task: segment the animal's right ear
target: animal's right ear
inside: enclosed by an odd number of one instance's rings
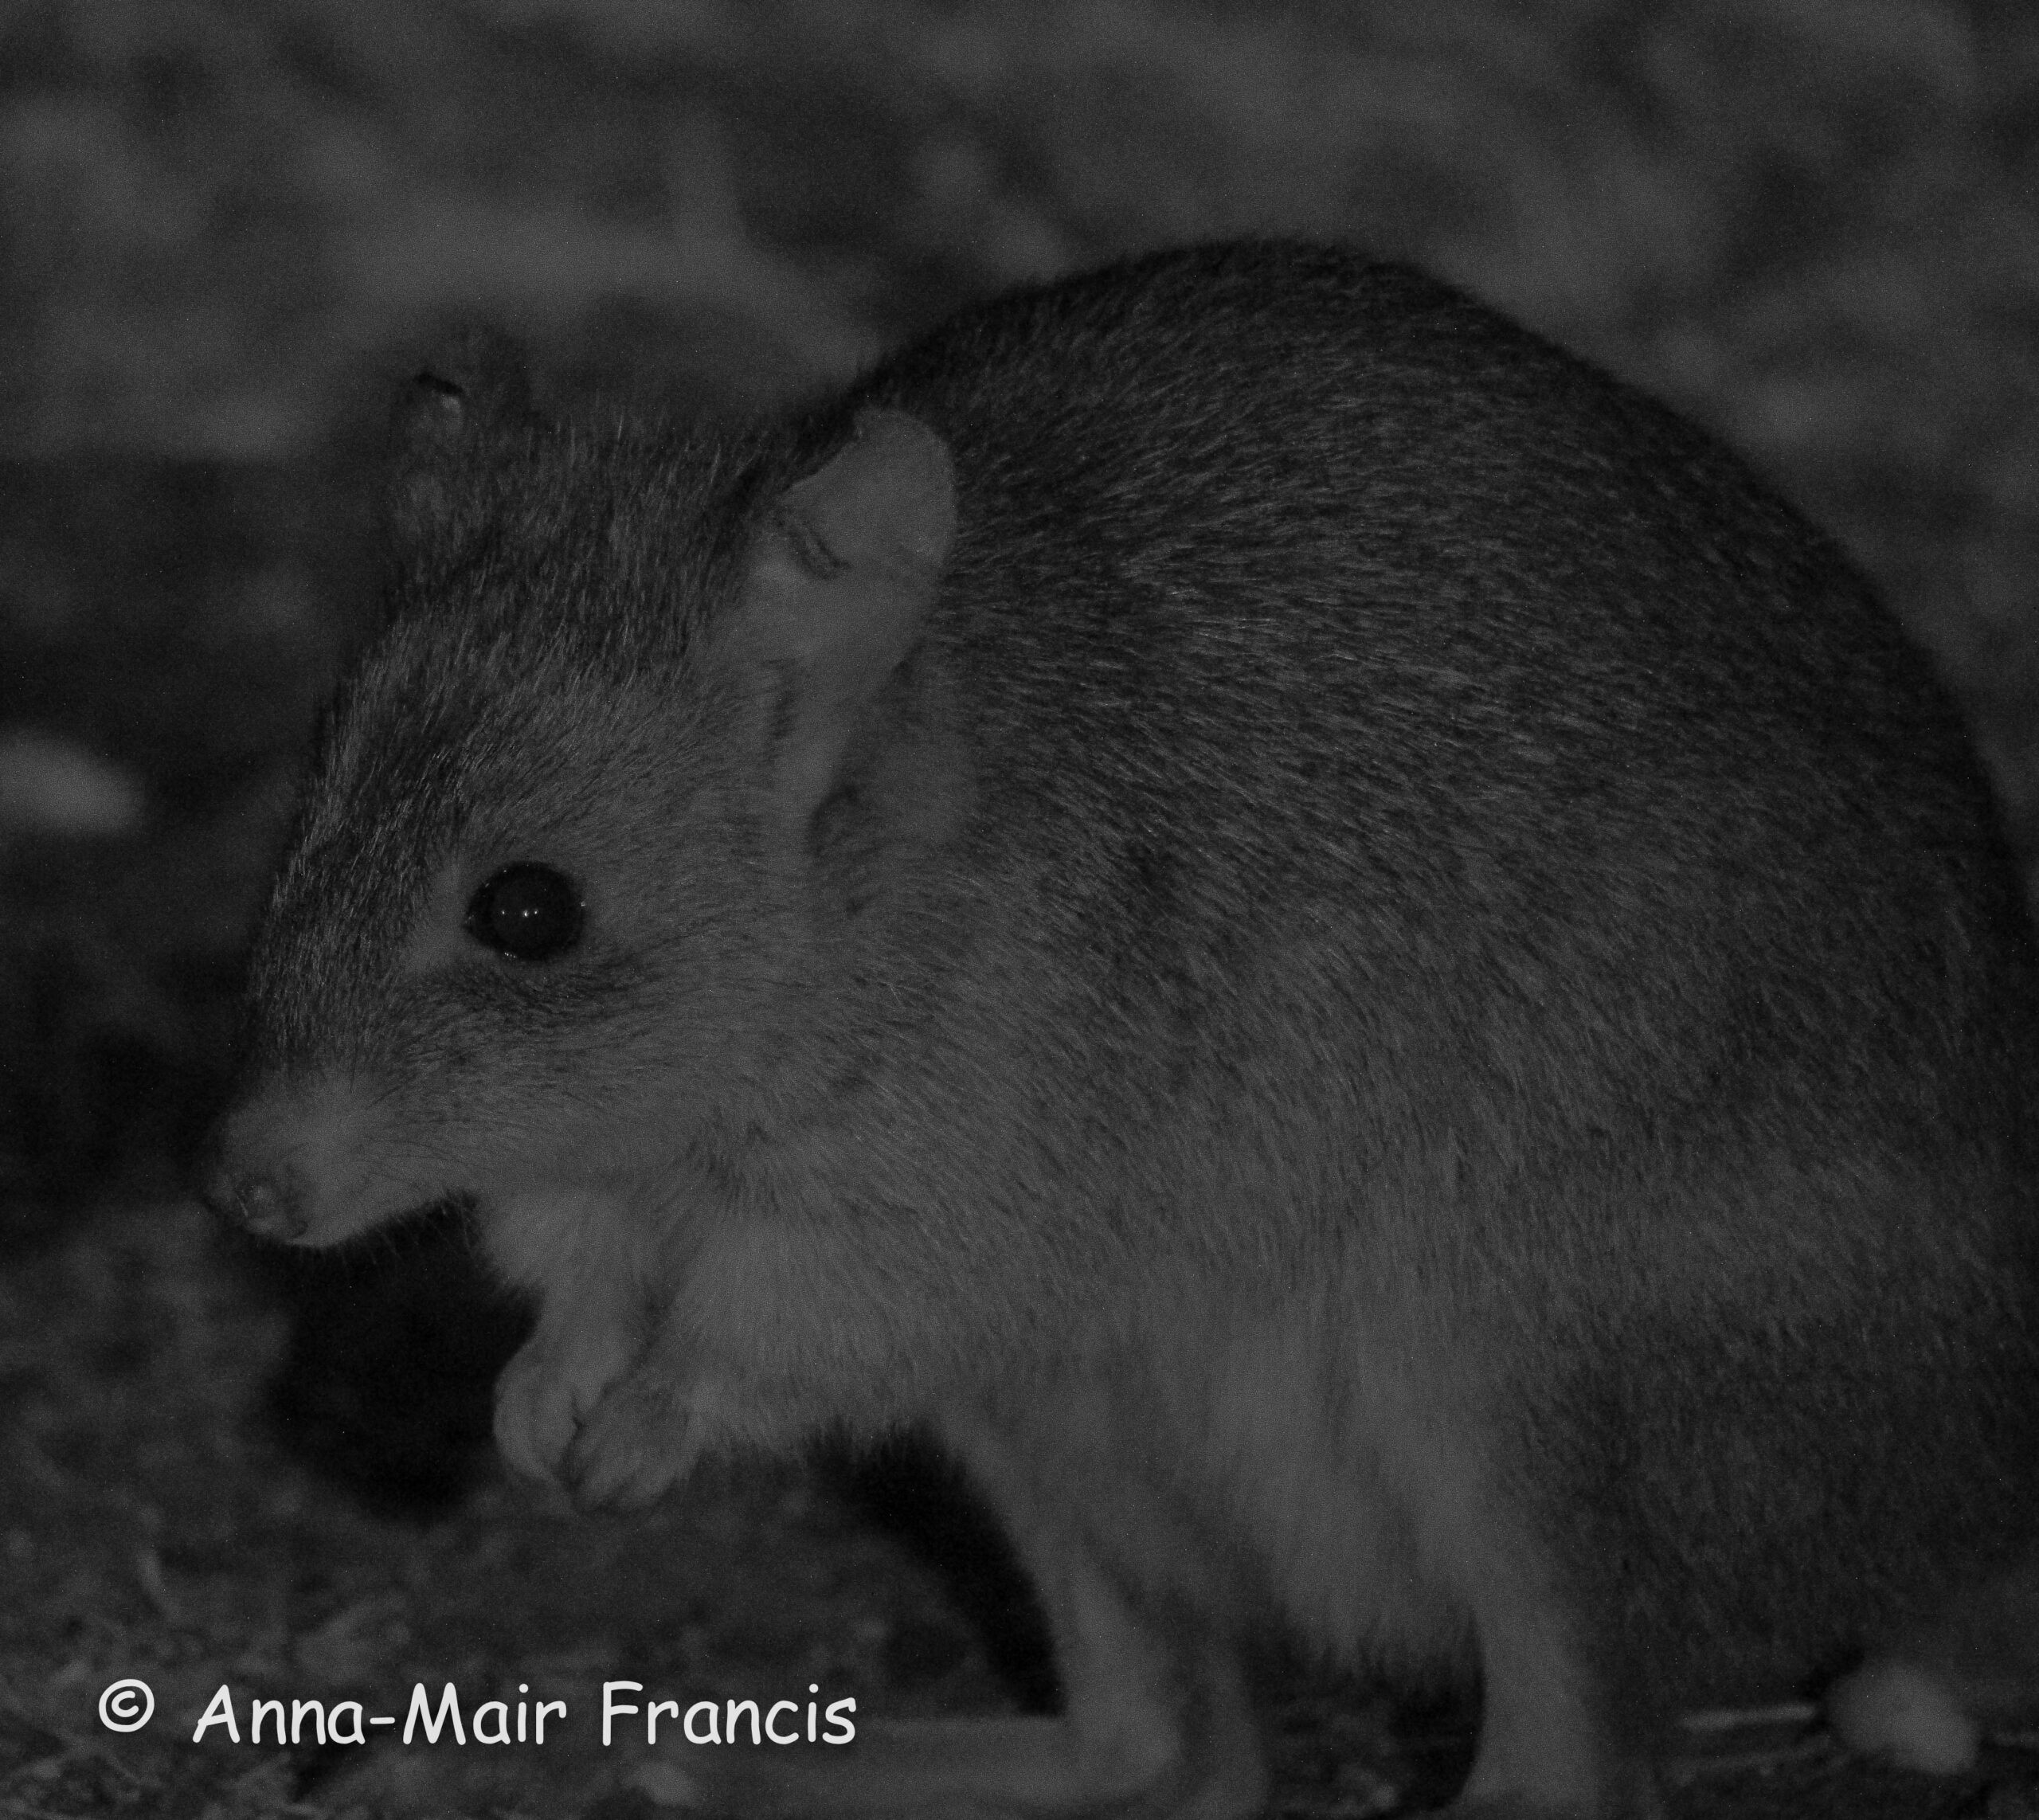
[[[413,547],[457,530],[468,477],[496,445],[526,433],[534,426],[528,366],[521,347],[499,329],[472,324],[445,338],[401,392],[393,406],[386,509],[392,534],[400,547]]]
[[[868,407],[858,415],[851,439],[817,471],[790,487],[777,501],[752,553],[736,633],[745,661],[769,688],[774,701],[773,790],[786,826],[800,826],[823,802],[839,773],[846,752],[878,695],[917,642],[956,534],[955,481],[949,449],[933,429],[899,410]]]

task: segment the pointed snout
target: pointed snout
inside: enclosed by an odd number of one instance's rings
[[[200,1189],[205,1204],[215,1213],[261,1238],[284,1243],[297,1243],[303,1238],[310,1221],[302,1193],[295,1191],[287,1176],[272,1176],[252,1169],[238,1169],[223,1160],[210,1168]]]
[[[200,1196],[213,1213],[262,1238],[286,1243],[301,1241],[310,1223],[309,1201],[295,1155],[299,1149],[289,1107],[280,1094],[270,1091],[245,1097],[227,1114],[213,1134],[198,1185]]]
[[[338,1243],[431,1196],[402,1197],[405,1184],[382,1180],[374,1164],[382,1135],[370,1109],[372,1098],[346,1078],[311,1074],[255,1082],[217,1127],[199,1183],[200,1197],[219,1215],[263,1239],[317,1247]]]

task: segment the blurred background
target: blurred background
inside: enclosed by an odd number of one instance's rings
[[[377,464],[391,391],[450,323],[492,319],[525,339],[550,411],[738,416],[828,385],[965,298],[1153,245],[1246,233],[1334,237],[1427,265],[1679,405],[1731,440],[1855,551],[1967,704],[2027,860],[2039,840],[2039,19],[2027,0],[1445,0],[1399,6],[1094,0],[0,0],[0,1812],[331,1813],[401,1801],[357,1776],[358,1753],[185,1743],[213,1688],[314,1696],[544,1676],[587,1703],[605,1673],[748,1697],[819,1677],[895,1712],[1051,1700],[1019,1594],[925,1459],[721,1474],[640,1524],[571,1524],[503,1486],[486,1450],[488,1380],[521,1327],[469,1268],[457,1233],[423,1228],[367,1257],[284,1264],[229,1243],[181,1197],[185,1168],[224,1088],[239,963],[317,701],[375,609]],[[1464,1721],[1271,1663],[1286,1811],[1384,1814],[1447,1784]],[[464,1798],[471,1811],[650,1813],[676,1798],[652,1771],[558,1752]],[[99,1688],[127,1673],[151,1679],[164,1716],[129,1738],[99,1728]],[[1747,1773],[1820,1783],[1845,1772],[1789,1742]],[[1878,1783],[1845,1810],[1925,1813],[1942,1795]],[[1731,1762],[1680,1795],[1698,1812],[1740,1773]]]

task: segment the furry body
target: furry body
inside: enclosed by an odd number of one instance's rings
[[[1656,1730],[1680,1700],[1801,1680],[2023,1555],[2039,1499],[2039,1348],[2031,1118],[2039,996],[2014,875],[1955,711],[1845,560],[1716,446],[1661,409],[1430,280],[1329,250],[1251,245],[1164,256],[969,310],[822,411],[730,446],[450,417],[411,493],[418,537],[386,632],[341,700],[261,943],[253,993],[256,1084],[230,1129],[229,1179],[257,1223],[319,1243],[448,1194],[472,1198],[503,1269],[542,1297],[538,1333],[506,1379],[499,1431],[512,1457],[601,1496],[655,1493],[700,1449],[930,1420],[984,1483],[1042,1583],[1071,1698],[1061,1730],[901,1747],[870,1799],[940,1806],[963,1787],[1084,1811],[1140,1789],[1155,1814],[1247,1814],[1261,1788],[1229,1659],[1234,1638],[1270,1611],[1336,1657],[1485,1673],[1486,1725],[1468,1800],[1511,1812],[1647,1814]],[[460,908],[497,867],[536,859],[577,883],[586,938],[543,965],[504,961],[463,933]]]

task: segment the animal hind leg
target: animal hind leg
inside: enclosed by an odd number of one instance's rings
[[[1006,1816],[1106,1815],[1117,1820],[1243,1820],[1263,1810],[1270,1791],[1256,1725],[1228,1638],[1144,1614],[1074,1527],[1049,1515],[1011,1450],[976,1430],[949,1435],[1000,1515],[1041,1596],[1055,1651],[1065,1708],[1060,1715],[859,1724],[852,1745],[745,1759],[741,1769],[728,1755],[690,1756],[687,1771],[701,1764],[709,1806],[744,1814]]]
[[[1560,1611],[1536,1600],[1493,1601],[1477,1614],[1484,1692],[1480,1737],[1473,1770],[1450,1814],[1470,1820],[1661,1820],[1664,1810],[1646,1755],[1615,1744]]]

